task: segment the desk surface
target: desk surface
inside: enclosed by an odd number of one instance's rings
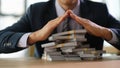
[[[42,59],[28,58],[23,58],[19,59],[21,58],[17,59],[19,58],[11,59],[0,59],[0,68],[75,68],[73,67],[78,68],[120,68],[120,57],[115,56],[113,57],[104,57],[103,60],[93,61],[55,61],[51,62],[40,60]]]

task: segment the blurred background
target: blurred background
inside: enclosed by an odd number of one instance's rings
[[[0,0],[0,30],[1,30],[9,26],[10,26],[15,23],[19,20],[26,10],[30,5],[31,4],[38,2],[44,2],[49,0]],[[116,19],[120,20],[120,0],[91,0],[97,2],[101,2],[106,3],[109,11]],[[0,58],[25,58],[23,57],[33,56],[34,47],[30,47],[30,48],[14,53],[8,54],[0,54]],[[116,49],[109,44],[105,41],[104,44],[104,49],[111,53],[115,54],[119,54],[119,50]]]

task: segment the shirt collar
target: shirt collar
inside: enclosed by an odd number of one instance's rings
[[[59,5],[58,0],[55,0],[55,6],[56,8],[57,16],[61,16],[62,15],[65,13],[65,10]],[[74,14],[75,13],[77,15],[79,15],[79,11],[80,7],[79,9],[80,5],[80,0],[78,0],[78,2],[75,8],[72,10]]]

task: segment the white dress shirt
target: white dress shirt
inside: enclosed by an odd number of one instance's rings
[[[18,47],[22,47],[25,48],[29,46],[31,46],[27,44],[27,42],[28,36],[32,33],[27,33],[23,35],[20,39],[18,43]],[[60,16],[64,14],[65,12],[65,10],[59,5],[58,0],[54,0],[56,1],[55,4],[57,15],[58,16]],[[77,29],[75,30],[80,29],[82,28],[82,26],[81,26],[77,23],[75,22],[77,21],[71,20],[70,21],[70,25],[71,29]],[[112,39],[110,41],[106,41],[112,44],[119,42],[118,41],[118,39],[115,33],[111,30],[113,38],[112,36]],[[78,2],[75,8],[72,10],[73,12],[74,13],[79,16],[80,16],[79,12],[80,10],[79,6],[80,8],[80,0],[78,0]],[[62,32],[62,31],[61,27],[65,24],[63,23],[62,23],[58,26],[57,31],[58,32]]]

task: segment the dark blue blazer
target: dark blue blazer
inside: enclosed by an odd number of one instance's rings
[[[56,1],[54,0],[49,0],[51,1],[39,3],[33,4],[30,6],[28,10],[18,22],[11,26],[1,31],[0,32],[0,53],[9,53],[18,51],[23,49],[25,48],[21,48],[17,46],[18,42],[22,35],[29,32],[33,32],[40,29],[49,21],[56,18],[57,16],[54,2]],[[103,26],[104,27],[110,28],[114,33],[115,31],[115,33],[119,39],[119,41],[120,41],[120,22],[113,18],[108,12],[107,8],[105,4],[93,2],[86,0],[79,0],[81,1],[80,8],[80,16],[84,18],[86,18],[94,22],[99,25]],[[98,50],[102,50],[103,46],[103,39],[99,37],[96,37],[92,35],[88,34],[86,34],[86,39],[87,37],[88,42],[90,45],[90,47],[93,47],[97,49]],[[49,42],[50,41],[47,40],[43,41],[37,42],[35,46],[38,54],[39,56],[40,58],[43,52],[43,48],[42,50],[41,45],[42,44]],[[117,43],[113,44],[113,46],[119,49],[120,49],[120,42],[119,42]],[[52,32],[55,33],[56,33],[56,29]]]

